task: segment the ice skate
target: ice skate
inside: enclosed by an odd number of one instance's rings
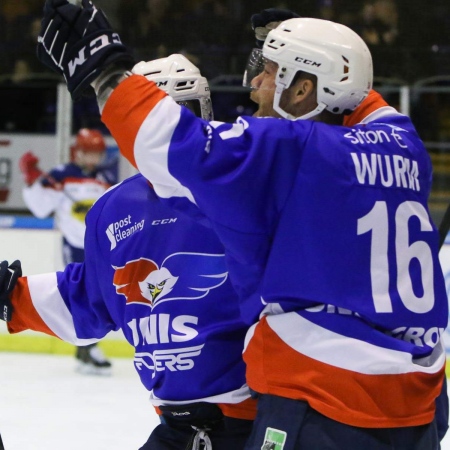
[[[77,347],[76,356],[77,362],[77,366],[76,371],[82,374],[89,375],[93,375],[110,376],[112,371],[111,370],[111,364],[105,357],[102,351],[96,344],[86,346],[82,347]]]

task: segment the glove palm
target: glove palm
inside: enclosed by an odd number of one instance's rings
[[[252,27],[255,33],[256,43],[257,48],[262,48],[265,40],[269,31],[277,27],[281,22],[293,18],[301,17],[298,14],[292,11],[278,8],[270,8],[261,11],[260,13],[253,14],[250,19]]]

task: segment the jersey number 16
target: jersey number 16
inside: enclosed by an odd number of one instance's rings
[[[432,252],[427,242],[418,240],[410,244],[408,223],[410,218],[415,217],[419,218],[421,231],[433,231],[426,209],[420,203],[413,201],[404,201],[397,209],[395,213],[395,260],[397,268],[397,276],[396,285],[401,300],[407,309],[416,313],[428,313],[434,306],[434,272]],[[392,312],[392,302],[389,292],[389,268],[388,247],[389,225],[387,204],[383,201],[376,201],[371,211],[366,215],[358,220],[357,227],[357,234],[361,235],[372,231],[370,266],[372,294],[376,312],[383,313]],[[421,283],[423,290],[423,296],[418,296],[414,291],[409,269],[411,261],[415,258],[420,265]]]

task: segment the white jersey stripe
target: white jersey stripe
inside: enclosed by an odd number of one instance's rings
[[[340,335],[315,324],[294,312],[281,315],[267,316],[267,322],[273,331],[289,346],[298,352],[311,358],[336,367],[368,375],[387,374],[397,374],[417,372],[428,373],[437,373],[442,367],[445,362],[445,353],[441,340],[429,357],[413,361],[411,354],[399,351],[376,346],[360,340]]]
[[[168,156],[169,146],[174,131],[179,123],[181,107],[176,103],[170,97],[166,97],[157,104],[144,121],[136,137],[134,147],[134,155],[137,166],[142,174],[146,175],[151,181],[156,193],[162,198],[179,197],[187,197],[191,202],[195,203],[192,193],[169,173],[168,164]]]
[[[77,338],[71,313],[65,304],[58,289],[56,276],[56,272],[46,274],[34,275],[27,277],[28,285],[33,305],[39,315],[48,327],[60,338],[65,341],[73,344],[83,346],[100,341],[97,339],[81,339]]]
[[[245,385],[240,388],[236,390],[213,396],[196,399],[195,398],[195,402],[222,403],[233,404],[237,404],[242,402],[246,400],[250,397],[248,386]],[[169,405],[177,405],[188,404],[192,403],[192,400],[180,401],[162,400],[155,396],[152,390],[150,397],[150,401],[154,406]]]

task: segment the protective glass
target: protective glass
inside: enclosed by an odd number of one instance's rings
[[[201,108],[200,101],[198,100],[186,100],[182,101],[177,101],[176,103],[185,107],[186,107],[198,117],[201,117]]]
[[[243,86],[252,89],[256,89],[252,85],[252,80],[261,73],[264,69],[265,64],[267,60],[263,55],[262,49],[254,48],[250,54],[247,63],[243,78]]]
[[[194,113],[197,117],[201,117],[206,120],[210,121],[213,120],[212,104],[210,98],[203,98],[202,100],[198,99],[186,100],[181,101],[177,101],[178,104],[186,107]]]

